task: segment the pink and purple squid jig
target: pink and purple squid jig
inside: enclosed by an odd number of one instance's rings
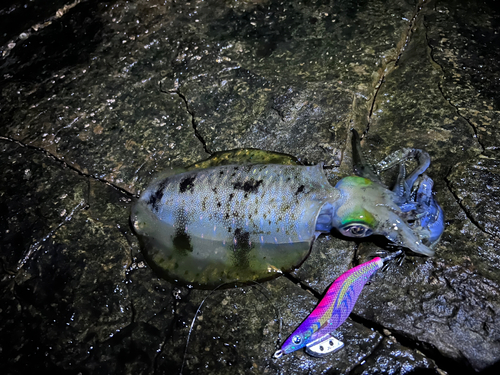
[[[335,280],[315,309],[311,313],[284,343],[281,348],[275,353],[275,357],[290,353],[317,342],[327,340],[329,335],[341,325],[347,318],[351,312],[364,286],[379,269],[383,266],[384,262],[379,256],[374,258],[347,271]]]

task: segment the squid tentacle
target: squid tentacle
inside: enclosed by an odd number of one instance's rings
[[[404,180],[408,188],[412,187],[419,176],[423,174],[427,170],[430,165],[430,157],[428,153],[420,149],[408,148],[403,148],[392,153],[381,161],[374,165],[375,170],[379,173],[391,168],[397,164],[401,164],[408,160],[413,159],[417,161],[418,165]]]
[[[432,196],[433,180],[424,173],[430,165],[430,157],[428,153],[422,150],[413,148],[403,148],[392,153],[379,162],[372,165],[368,164],[361,148],[359,134],[353,129],[352,143],[354,170],[358,176],[366,178],[380,186],[381,192],[374,188],[370,191],[365,190],[371,197],[371,201],[377,201],[378,205],[371,207],[371,214],[378,218],[378,228],[372,233],[382,234],[400,245],[405,245],[411,249],[425,255],[433,255],[433,249],[439,240],[444,230],[444,215],[442,209]],[[397,165],[399,166],[399,172],[392,190],[392,195],[383,191],[386,187],[379,177],[380,173]],[[412,160],[417,161],[417,167],[407,176],[405,161]],[[357,199],[353,187],[343,189],[353,199]],[[400,228],[395,232],[389,229],[390,226]],[[390,206],[397,205],[396,211]],[[342,188],[342,183],[337,185]],[[368,207],[366,201],[364,205]]]
[[[354,171],[357,176],[364,177],[385,187],[385,186],[380,179],[375,169],[367,162],[360,144],[360,137],[356,130],[352,129],[352,145],[353,165]]]

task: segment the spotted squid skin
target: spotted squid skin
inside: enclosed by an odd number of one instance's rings
[[[326,179],[321,164],[310,166],[263,164],[238,164],[221,166],[185,172],[155,182],[143,193],[133,208],[131,217],[134,228],[145,245],[146,255],[162,276],[199,287],[209,287],[223,283],[240,282],[270,278],[296,267],[307,257],[315,237],[317,216],[326,203],[335,204],[340,194]]]
[[[337,329],[348,317],[352,311],[357,300],[364,286],[383,265],[383,260],[376,256],[374,259],[359,265],[347,271],[334,281],[327,291],[322,299],[317,306],[311,313],[284,343],[281,349],[283,354],[287,354],[305,347],[309,343]]]

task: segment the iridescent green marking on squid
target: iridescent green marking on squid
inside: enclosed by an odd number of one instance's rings
[[[377,221],[373,215],[365,209],[361,207],[355,207],[352,211],[348,212],[348,214],[342,218],[341,222],[342,226],[355,223],[362,223],[371,227],[376,227]]]
[[[349,176],[342,179],[342,182],[344,186],[363,187],[369,186],[373,185],[373,182],[367,178],[355,176]]]

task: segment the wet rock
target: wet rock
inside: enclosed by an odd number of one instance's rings
[[[310,2],[286,1],[191,2],[114,0],[108,1],[29,3],[24,10],[14,3],[0,6],[8,21],[2,28],[0,139],[2,175],[0,181],[1,267],[0,356],[5,374],[33,371],[136,374],[169,373],[183,369],[183,373],[347,373],[437,371],[432,359],[439,360],[445,370],[493,370],[500,360],[499,334],[499,249],[496,212],[498,125],[496,12],[489,2],[314,1]],[[337,332],[347,346],[333,356],[317,359],[297,351],[278,360],[271,357],[278,345],[310,313],[323,292],[338,275],[381,249],[370,242],[357,243],[322,235],[314,246],[310,258],[287,279],[283,277],[262,286],[211,292],[186,289],[157,278],[145,262],[127,221],[132,195],[144,188],[155,171],[196,162],[214,151],[246,146],[290,153],[309,163],[327,162],[332,181],[351,172],[348,129],[367,130],[364,146],[375,161],[403,146],[426,148],[433,160],[428,174],[434,179],[439,202],[445,210],[448,225],[433,259],[408,256],[402,266],[379,272],[363,292],[351,318]],[[195,322],[183,361],[191,320],[204,299],[200,317]],[[388,328],[400,343],[381,335]],[[280,341],[278,317],[281,313],[284,323]]]
[[[109,186],[89,180],[37,150],[19,146],[12,142],[1,141],[4,158],[2,160],[3,179],[1,191],[2,219],[2,264],[1,283],[2,287],[1,354],[6,373],[23,372],[38,362],[40,371],[52,371],[56,369],[75,369],[91,355],[93,348],[129,324],[132,314],[126,283],[126,270],[131,261],[129,246],[125,236],[129,232],[127,220],[130,199]]]
[[[366,287],[354,311],[369,320],[379,322],[389,329],[419,342],[426,351],[436,348],[445,356],[460,360],[463,355],[476,368],[483,368],[496,362],[498,354],[498,331],[494,328],[498,323],[499,304],[495,301],[498,291],[498,284],[486,277],[482,276],[471,260],[462,257],[461,264],[452,265],[448,262],[440,261],[410,264],[404,264],[400,271],[388,272],[379,280]]]
[[[379,89],[370,121],[365,147],[371,148],[375,160],[404,144],[410,147],[422,148],[429,152],[433,161],[428,173],[434,179],[438,201],[443,207],[448,225],[438,246],[435,259],[408,258],[402,268],[388,272],[379,281],[366,288],[355,310],[362,317],[409,337],[429,353],[436,349],[446,358],[463,361],[476,371],[492,366],[500,360],[500,348],[497,343],[498,331],[490,329],[490,324],[496,325],[500,305],[496,302],[498,293],[498,242],[494,231],[496,199],[496,159],[493,145],[486,150],[486,143],[494,144],[494,136],[487,141],[477,137],[479,127],[468,115],[474,111],[464,111],[463,106],[474,109],[478,118],[488,116],[489,110],[480,97],[452,86],[450,82],[470,85],[471,72],[461,68],[465,62],[458,52],[467,42],[452,30],[467,19],[461,4],[456,11],[440,1],[436,9],[424,8],[422,12],[423,19],[415,23],[407,49]],[[359,253],[366,256],[377,249],[364,243]],[[482,44],[481,53],[493,58],[487,51],[487,44]],[[494,132],[495,125],[484,129]],[[449,22],[445,28],[439,20]],[[446,35],[440,34],[437,30],[446,30]],[[445,50],[437,46],[446,46],[450,47]],[[479,155],[485,152],[491,157]]]
[[[498,95],[499,82],[496,78],[497,62],[500,56],[496,46],[500,38],[496,30],[500,13],[494,3],[489,1],[479,2],[469,2],[463,1],[451,5],[445,2],[436,2],[436,11],[426,15],[425,20],[431,56],[433,60],[442,71],[443,78],[440,87],[444,97],[456,110],[458,115],[466,119],[472,128],[478,141],[487,153],[498,149],[498,110],[500,106]]]
[[[302,290],[285,278],[279,278],[274,282],[243,289],[234,289],[208,294],[193,290],[189,295],[187,303],[181,301],[179,305],[179,316],[192,318],[198,304],[204,301],[189,337],[189,341],[183,373],[215,372],[224,374],[239,373],[254,371],[261,373],[282,371],[286,373],[321,372],[333,371],[344,374],[356,365],[360,360],[370,354],[381,339],[381,335],[354,322],[348,320],[337,333],[338,338],[346,342],[346,347],[333,357],[313,358],[300,351],[275,359],[273,355],[283,341],[309,313],[317,302],[316,298],[306,291]],[[174,341],[175,351],[165,347],[159,365],[163,369],[167,360],[181,362],[191,322],[185,321]],[[284,321],[280,336],[280,315]]]
[[[354,98],[364,102],[371,93],[373,66],[381,65],[394,54],[400,29],[404,27],[405,22],[395,14],[410,17],[414,6],[393,2],[395,17],[373,11],[374,3],[351,3],[340,6],[335,1],[328,4],[309,4],[268,2],[270,4],[236,5],[230,7],[199,4],[187,8],[201,27],[194,28],[187,24],[179,24],[182,39],[173,70],[163,81],[166,87],[177,91],[184,97],[193,116],[197,131],[204,141],[208,150],[217,151],[240,147],[255,147],[295,154],[301,159],[311,162],[323,160],[330,164],[339,164],[342,156]],[[383,34],[390,42],[385,45],[376,41]],[[390,23],[386,28],[379,28],[378,22],[382,19]],[[377,29],[374,33],[367,32],[367,28]],[[228,132],[219,132],[222,127]]]
[[[2,7],[2,15],[9,15],[9,17],[5,17],[5,22],[2,26],[2,36],[0,39],[0,45],[2,45],[17,35],[29,28],[32,24],[34,19],[41,15],[46,18],[53,14],[66,1],[55,1],[48,4],[42,1],[35,1],[25,4],[10,0],[12,1],[5,1]],[[24,22],[19,22],[19,19],[24,19]]]
[[[88,195],[88,181],[84,178],[66,168],[48,157],[39,150],[27,148],[10,141],[0,140],[0,144],[2,155],[1,198],[2,210],[2,247],[1,258],[7,272],[13,272],[33,255],[39,253],[38,248],[44,240],[50,240],[50,234],[55,231],[75,214],[79,213],[86,205],[86,199]],[[65,186],[60,182],[65,181]]]
[[[432,163],[427,173],[433,178],[438,193],[444,189],[443,180],[435,177],[448,172],[450,167],[456,163],[481,152],[481,146],[474,137],[474,131],[465,118],[457,114],[456,108],[447,101],[440,89],[440,85],[443,79],[443,72],[432,60],[426,38],[426,31],[420,19],[414,27],[408,48],[398,61],[395,69],[388,74],[378,92],[369,124],[369,132],[363,144],[374,162],[403,146],[423,149],[431,155]]]
[[[393,338],[389,337],[383,339],[380,344],[372,354],[358,367],[351,372],[354,374],[405,374],[411,373],[426,374],[440,374],[437,367],[434,362],[417,350],[411,350],[403,346]]]
[[[483,231],[497,238],[500,233],[499,200],[500,178],[499,160],[495,158],[482,157],[482,158],[457,165],[448,178],[450,182],[450,187],[459,201],[461,206],[473,222]]]
[[[192,120],[183,99],[174,93],[163,92],[159,84],[162,75],[170,62],[172,50],[171,45],[159,45],[168,39],[157,21],[167,11],[166,7],[158,7],[157,12],[144,12],[147,2],[128,6],[125,2],[119,2],[109,9],[106,4],[92,1],[82,3],[52,24],[20,43],[10,52],[3,68],[2,96],[6,99],[0,117],[4,126],[3,135],[46,150],[85,174],[102,178],[131,192],[137,191],[137,181],[148,180],[151,173],[168,167],[195,161],[207,157],[192,129]],[[65,40],[60,30],[74,29],[74,39]]]
[[[306,283],[308,286],[319,294],[322,294],[333,282],[338,277],[343,273],[354,266],[352,262],[355,252],[355,243],[348,241],[336,238],[330,235],[321,235],[315,242],[309,256],[298,269],[291,274],[298,279]],[[319,266],[323,264],[328,267]]]

